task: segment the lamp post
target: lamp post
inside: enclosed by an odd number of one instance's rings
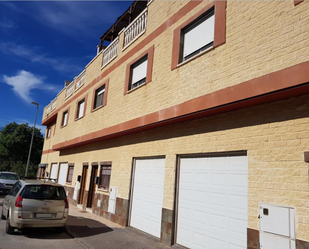
[[[33,104],[37,106],[36,114],[35,118],[35,122],[34,123],[32,135],[30,145],[29,152],[28,156],[26,169],[25,173],[25,177],[27,177],[28,170],[30,159],[32,147],[34,134],[36,124],[38,111],[39,107],[39,104],[35,102],[31,102],[31,104]]]

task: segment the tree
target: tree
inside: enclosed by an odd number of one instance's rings
[[[33,127],[31,127],[27,124],[18,124],[14,122],[0,128],[0,171],[12,171],[17,173],[21,176],[24,176],[26,167]],[[37,165],[40,163],[44,139],[39,129],[35,128],[32,149],[29,166],[28,176],[35,176],[37,171]]]

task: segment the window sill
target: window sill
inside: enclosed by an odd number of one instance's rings
[[[64,125],[63,125],[60,127],[61,129],[66,127],[67,125],[68,124]]]
[[[104,107],[106,105],[102,105],[94,109],[93,108],[91,112],[94,112]]]
[[[66,185],[72,185],[72,182],[66,182]]]
[[[77,121],[83,118],[85,116],[81,116],[83,117],[76,118],[75,121]]]
[[[181,66],[186,64],[205,54],[214,49],[214,46],[208,48],[204,51],[203,51],[200,53],[194,56],[189,59],[182,62],[177,65],[175,69],[181,67]]]
[[[128,94],[140,88],[145,85],[146,85],[146,81],[145,83],[143,83],[140,85],[134,88],[129,90],[129,91],[126,92],[126,94]]]
[[[98,188],[97,190],[101,192],[109,193],[109,189]]]

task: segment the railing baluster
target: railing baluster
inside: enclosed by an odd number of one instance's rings
[[[147,20],[147,9],[146,9],[128,26],[124,32],[124,48],[126,48],[128,46],[144,32],[146,28]]]

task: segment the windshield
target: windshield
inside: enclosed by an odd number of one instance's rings
[[[7,180],[19,180],[19,178],[17,174],[9,173],[0,173],[0,179]]]
[[[66,199],[66,195],[63,187],[58,186],[44,185],[26,185],[21,194],[21,197],[27,199],[35,199],[54,200],[64,200]]]

